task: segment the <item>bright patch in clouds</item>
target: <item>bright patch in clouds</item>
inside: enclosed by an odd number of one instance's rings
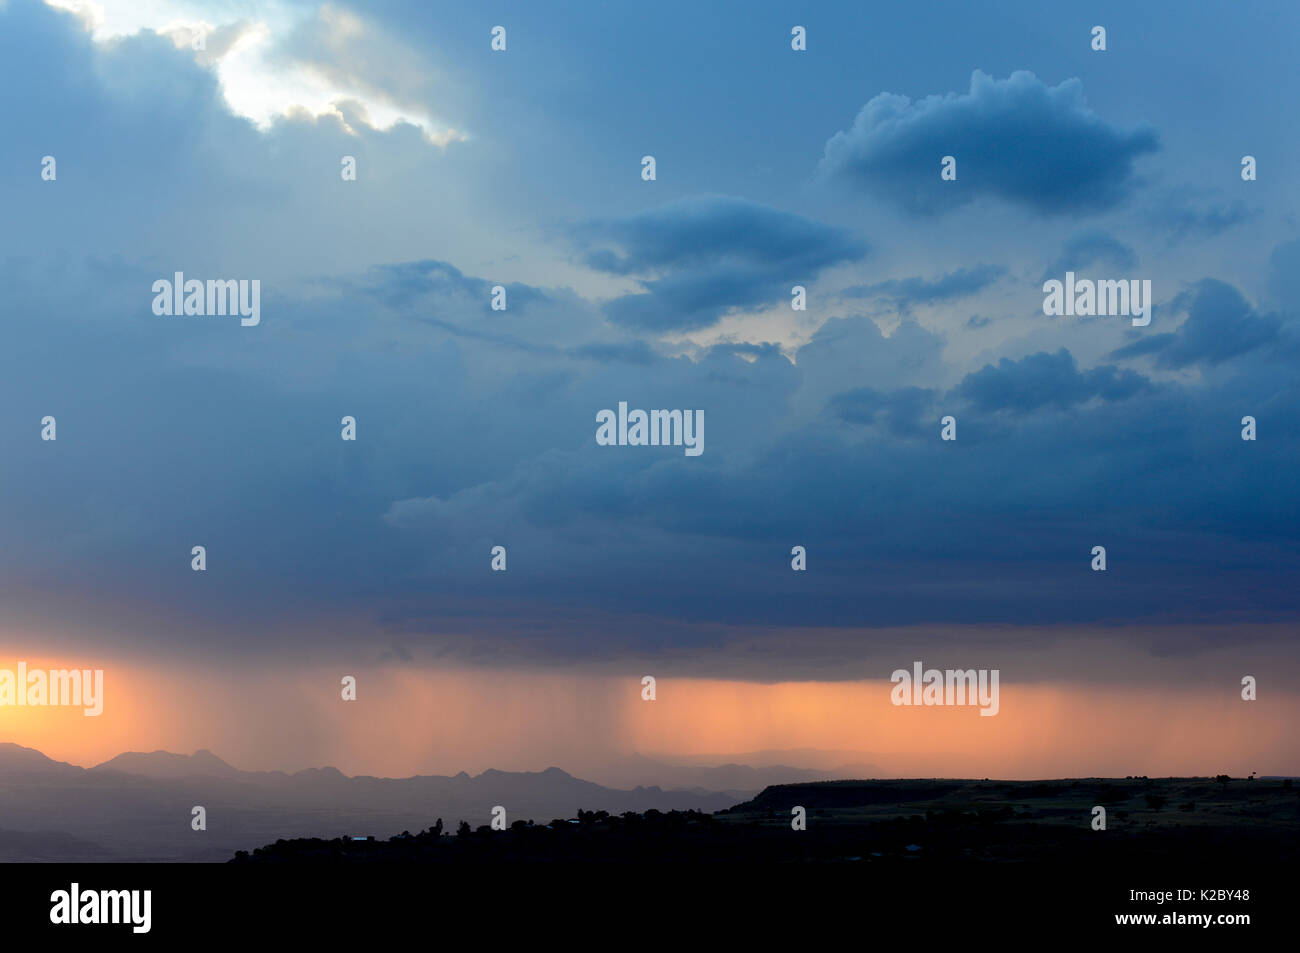
[[[149,30],[168,37],[181,49],[192,49],[194,37],[203,36],[205,49],[193,51],[197,62],[214,69],[229,108],[265,129],[278,118],[303,110],[314,116],[331,115],[349,118],[382,130],[404,122],[419,126],[429,141],[440,146],[468,138],[465,133],[436,120],[416,102],[400,102],[382,86],[392,81],[395,62],[414,72],[419,66],[399,42],[378,35],[354,14],[327,6],[314,10],[271,0],[201,4],[175,0],[44,0],[50,6],[72,12],[82,20],[96,42],[103,42]],[[353,61],[347,70],[330,70],[327,64],[312,65],[283,54],[282,45],[305,27],[326,40],[330,51],[361,45],[383,59],[375,64],[378,78],[370,82]],[[405,76],[403,87],[419,86],[419,76]]]

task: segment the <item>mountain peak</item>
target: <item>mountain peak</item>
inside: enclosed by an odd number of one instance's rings
[[[55,761],[36,749],[26,747],[10,742],[0,742],[0,765],[45,766],[62,765],[69,766],[64,762]]]
[[[228,777],[240,774],[240,772],[207,749],[200,749],[191,756],[160,750],[147,753],[137,752],[125,752],[97,766],[94,770],[110,770],[156,778],[181,778],[193,776],[215,776]]]
[[[0,742],[0,757],[7,759],[19,759],[39,761],[47,761],[52,760],[36,749],[29,748],[10,742]]]

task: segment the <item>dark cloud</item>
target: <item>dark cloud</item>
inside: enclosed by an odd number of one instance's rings
[[[1271,297],[1276,303],[1295,309],[1300,301],[1300,240],[1293,240],[1275,246],[1269,257],[1268,290]]]
[[[1258,217],[1258,210],[1252,209],[1239,199],[1224,201],[1205,197],[1204,190],[1185,188],[1166,190],[1142,214],[1148,225],[1162,232],[1170,245],[1189,239],[1204,239],[1216,237],[1230,228],[1249,222]]]
[[[917,304],[930,304],[962,298],[976,293],[991,285],[1006,273],[1005,267],[982,264],[949,272],[935,279],[916,277],[901,279],[891,279],[873,284],[849,287],[842,293],[847,297],[874,297],[888,299],[897,308],[905,312]]]
[[[932,414],[935,396],[933,390],[909,386],[890,392],[884,392],[865,387],[841,393],[832,398],[829,408],[831,413],[847,423],[867,425],[883,424],[893,435],[911,438],[920,436],[922,426],[930,423],[926,416]]]
[[[636,278],[645,293],[620,297],[606,304],[607,315],[618,324],[654,331],[707,327],[729,310],[769,304],[789,297],[792,285],[809,285],[823,269],[838,263],[857,260],[866,254],[866,245],[843,230],[739,198],[705,196],[676,201],[660,208],[619,219],[590,222],[574,229],[573,236],[583,250],[583,262],[598,271]]]
[[[943,378],[945,371],[943,356],[945,338],[907,317],[888,336],[872,319],[862,316],[830,318],[797,353],[797,363],[802,375],[801,387],[793,395],[796,410],[802,415],[821,414],[835,395],[855,387],[866,386],[882,391],[920,385]]]
[[[1063,348],[1054,354],[1040,352],[1015,361],[1002,358],[996,366],[989,365],[967,376],[955,390],[956,395],[968,401],[979,411],[1031,412],[1046,407],[1062,409],[1097,398],[1110,401],[1125,400],[1147,390],[1152,384],[1134,371],[1107,365],[1080,372],[1071,353]]]
[[[389,265],[378,266],[372,270],[372,277],[364,286],[390,306],[405,306],[422,299],[434,302],[444,302],[456,298],[478,303],[480,311],[504,315],[549,300],[543,290],[518,282],[496,282],[467,276],[450,263],[432,260],[423,260]],[[503,312],[493,312],[491,307],[492,289],[499,284],[505,290],[507,309]]]
[[[1100,229],[1089,229],[1073,235],[1065,242],[1060,255],[1044,272],[1043,280],[1060,277],[1067,271],[1079,272],[1097,265],[1112,269],[1117,274],[1126,273],[1137,267],[1138,257],[1132,248],[1120,241],[1108,232]]]
[[[1046,214],[1092,212],[1113,207],[1130,194],[1134,186],[1133,165],[1138,157],[1158,150],[1158,134],[1147,124],[1124,130],[1109,124],[1086,107],[1080,80],[1070,79],[1050,88],[1030,72],[1018,71],[1000,81],[978,70],[973,73],[969,93],[927,97],[919,101],[887,92],[876,96],[861,109],[852,126],[828,139],[818,174],[862,187],[917,214],[936,214],[984,195],[1004,199]],[[940,180],[940,159],[949,154],[957,159],[957,181]]]
[[[1175,369],[1195,364],[1215,365],[1282,341],[1285,324],[1281,316],[1260,312],[1250,305],[1241,293],[1233,286],[1212,279],[1199,282],[1190,296],[1186,319],[1176,331],[1141,337],[1133,343],[1116,350],[1113,356],[1123,358],[1147,355],[1153,357],[1157,367]]]
[[[408,127],[347,133],[336,118],[279,120],[267,131],[229,113],[213,74],[155,35],[93,45],[72,17],[24,0],[0,7],[0,101],[7,114],[0,175],[0,286],[9,323],[0,362],[6,465],[0,468],[0,607],[7,630],[153,654],[300,656],[331,640],[345,650],[421,657],[440,640],[523,647],[566,660],[728,643],[742,626],[1216,619],[1296,618],[1300,506],[1292,484],[1300,459],[1300,402],[1287,323],[1217,282],[1195,288],[1184,327],[1135,348],[1170,367],[1213,366],[1154,387],[1113,366],[1080,370],[1067,352],[1036,354],[967,375],[942,335],[908,319],[890,333],[860,315],[826,319],[791,359],[770,343],[741,340],[682,358],[661,353],[627,328],[701,325],[732,308],[788,300],[789,289],[865,252],[851,234],[745,199],[696,199],[578,230],[579,247],[594,268],[639,282],[644,292],[602,308],[566,288],[530,286],[475,262],[529,254],[527,246],[493,249],[506,221],[545,230],[558,214],[588,215],[629,188],[628,162],[604,179],[591,156],[640,156],[646,125],[622,86],[560,127],[544,113],[573,88],[573,74],[542,76],[556,46],[529,44],[481,69],[485,121],[471,150],[433,150]],[[938,155],[958,154],[961,189],[1055,211],[1105,204],[1133,187],[1132,160],[1155,144],[1150,132],[1119,133],[1082,109],[1074,86],[1015,79],[924,104],[872,106],[863,181],[892,189],[887,159],[914,149],[938,188]],[[261,277],[263,324],[151,315],[149,284],[179,267],[194,276]],[[703,408],[706,453],[689,459],[674,448],[596,447],[595,413],[622,400],[643,408]],[[791,121],[829,130],[824,101],[809,94],[796,109],[731,117],[785,155],[765,183],[796,169],[809,134],[784,136]],[[712,182],[734,168],[738,152],[719,149],[718,112],[704,107],[678,127]],[[944,266],[963,280],[1021,236],[989,228]],[[1276,308],[1287,314],[1295,251],[1283,245],[1272,261]],[[627,117],[622,141],[554,134],[617,126],[591,116]],[[533,22],[578,51],[588,37],[545,15]],[[890,286],[899,294],[938,295],[951,275]],[[922,183],[898,165],[905,200],[924,206]],[[1087,554],[1105,541],[1113,571],[1092,575]],[[356,151],[362,176],[342,184],[337,157]],[[463,60],[485,61],[484,43],[445,42]],[[36,158],[59,155],[58,183],[40,182]],[[809,546],[810,572],[789,571],[792,544]],[[489,548],[509,547],[509,573],[490,573]],[[1259,415],[1260,441],[1239,440],[1242,414]],[[958,441],[938,440],[941,413],[958,416]],[[490,312],[487,292],[507,285],[511,310]],[[207,544],[209,572],[191,573],[189,550]],[[57,414],[60,439],[41,442],[38,421]],[[474,12],[453,13],[469,38],[483,36]],[[357,417],[358,441],[339,440],[341,415]],[[1039,269],[1047,256],[1010,263],[1016,275]],[[602,55],[627,56],[620,44],[589,44]],[[664,46],[651,42],[640,61],[653,66]],[[371,46],[346,68],[370,69]],[[774,184],[765,200],[795,201]],[[754,668],[786,673],[763,655]]]
[[[8,617],[47,594],[42,581],[87,577],[116,599],[227,626],[227,649],[253,652],[269,630],[288,641],[324,638],[322,631],[289,632],[286,620],[323,616],[346,619],[352,633],[398,627],[411,654],[445,636],[559,639],[570,658],[599,658],[618,647],[662,645],[665,617],[676,620],[673,638],[698,645],[711,624],[858,625],[866,603],[874,624],[1085,621],[1119,617],[1267,619],[1300,609],[1300,598],[1274,578],[1300,569],[1288,547],[1300,525],[1289,477],[1300,463],[1300,396],[1289,367],[1244,361],[1240,372],[1198,384],[1151,386],[1111,366],[1082,371],[1066,351],[984,367],[943,396],[921,381],[941,370],[942,339],[909,320],[887,336],[867,318],[834,318],[790,361],[771,345],[720,345],[689,361],[628,345],[639,361],[599,360],[580,346],[527,353],[426,322],[424,284],[478,280],[433,267],[383,269],[333,285],[333,294],[268,298],[259,335],[202,320],[133,318],[149,273],[63,269],[58,285],[11,262],[0,276],[14,311],[55,316],[16,325],[8,343],[0,403],[12,410],[9,465],[0,471],[0,515],[11,543],[1,557]],[[639,407],[694,407],[706,410],[706,453],[692,460],[669,448],[596,447],[595,412],[622,400]],[[1087,552],[1104,539],[1118,570],[1102,586],[1087,574]],[[816,571],[799,580],[781,557],[797,541],[815,556]],[[97,625],[129,627],[132,616],[108,598],[94,605]],[[42,446],[31,423],[52,410],[59,415],[60,441]],[[1254,410],[1267,437],[1248,447],[1238,438],[1238,419]],[[207,544],[210,570],[200,585],[188,570],[188,547]],[[483,320],[475,293],[445,321],[458,327]],[[509,574],[487,571],[490,546],[508,546]],[[570,336],[563,299],[546,316],[547,329]],[[939,414],[958,416],[959,441],[939,442]],[[358,443],[337,439],[342,413],[358,417]],[[69,327],[76,314],[78,332],[49,337],[50,322]],[[136,626],[136,640],[168,637]]]

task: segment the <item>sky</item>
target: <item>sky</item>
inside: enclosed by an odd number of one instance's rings
[[[0,707],[0,736],[85,765],[126,750],[210,748],[239,766],[399,774],[561,766],[598,779],[603,763],[635,751],[670,757],[807,749],[861,752],[892,775],[1300,774],[1297,623],[1300,265],[1296,124],[1298,7],[1284,3],[913,4],[881,10],[850,3],[479,4],[0,1],[0,305],[7,333],[0,354],[0,669],[22,660],[105,669],[105,716]],[[889,675],[919,659],[933,667],[998,669],[1004,698],[1000,713],[891,706]],[[1043,282],[1066,275],[1151,281],[1152,321],[1045,315]],[[596,413],[627,406],[704,411],[706,450],[597,445]],[[262,319],[154,314],[152,283],[174,276],[260,280]],[[340,700],[343,674],[358,677],[357,702]],[[1244,675],[1260,679],[1257,701],[1239,698]],[[659,679],[654,703],[640,699],[643,675]],[[491,571],[492,547],[506,547],[507,571]],[[792,546],[806,547],[807,571],[792,571]],[[191,570],[193,546],[206,547],[207,570]]]

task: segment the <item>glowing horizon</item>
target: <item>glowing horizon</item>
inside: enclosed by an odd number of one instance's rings
[[[879,767],[881,777],[988,777],[1019,778],[1297,773],[1297,743],[1286,727],[1300,715],[1300,694],[1271,698],[1266,718],[1226,688],[1215,697],[1202,686],[1153,688],[1140,694],[1116,688],[1004,680],[999,715],[983,719],[975,708],[908,708],[891,705],[888,679],[770,683],[691,677],[661,678],[654,702],[640,699],[640,675],[570,674],[543,671],[423,670],[391,665],[348,670],[359,679],[356,702],[341,701],[337,666],[285,669],[255,668],[239,678],[216,676],[196,666],[125,666],[105,662],[106,702],[102,716],[86,718],[77,709],[0,707],[0,739],[36,749],[51,758],[89,767],[128,751],[166,750],[184,755],[206,748],[239,769],[292,771],[329,765],[348,773],[395,777],[487,770],[541,770],[552,765],[595,781],[621,758],[639,754],[665,761],[802,749],[856,753]],[[76,667],[67,659],[29,657],[30,667]]]

